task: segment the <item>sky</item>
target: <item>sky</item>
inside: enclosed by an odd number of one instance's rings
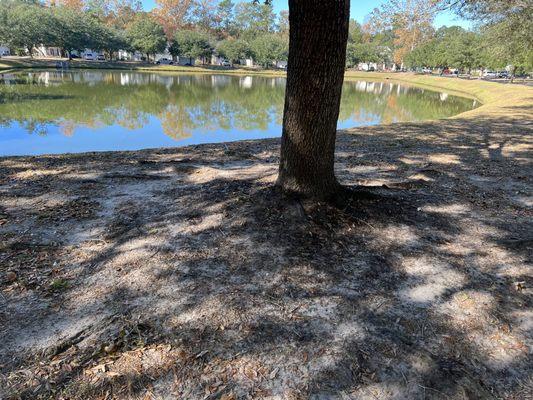
[[[365,17],[376,7],[385,2],[387,0],[351,0],[351,18],[353,18],[359,22],[363,22]],[[452,13],[446,12],[438,15],[434,22],[435,27],[437,28],[444,25],[449,26],[454,25],[458,25],[468,29],[472,26],[470,22],[459,18]],[[273,0],[274,9],[277,14],[279,11],[288,9],[288,0]],[[145,10],[151,10],[154,6],[155,0],[142,0]],[[235,3],[241,0],[234,0]]]

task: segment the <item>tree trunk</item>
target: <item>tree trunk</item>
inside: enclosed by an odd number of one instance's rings
[[[350,0],[289,0],[290,37],[287,80],[278,184],[286,191],[299,195],[320,198],[330,198],[340,187],[334,175],[334,156],[335,142],[346,56]]]

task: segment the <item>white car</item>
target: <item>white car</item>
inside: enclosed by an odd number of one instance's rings
[[[166,58],[161,58],[155,62],[155,64],[160,65],[173,65],[174,63],[173,61]]]
[[[494,78],[498,78],[498,73],[494,71],[484,71],[483,76],[483,77],[492,79]]]
[[[93,61],[95,59],[93,54],[91,53],[86,53],[83,57],[84,61],[85,60]]]
[[[225,67],[230,67],[231,65],[231,63],[227,60],[223,60],[225,61],[222,61],[221,65]]]

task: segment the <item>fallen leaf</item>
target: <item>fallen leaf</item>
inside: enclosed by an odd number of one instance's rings
[[[15,272],[11,271],[8,271],[6,275],[6,280],[9,282],[14,282],[17,278],[17,274]]]
[[[195,358],[199,358],[203,356],[209,352],[208,350],[205,350],[197,354]]]

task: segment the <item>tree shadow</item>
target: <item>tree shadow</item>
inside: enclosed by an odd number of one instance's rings
[[[528,351],[527,313],[531,306],[529,271],[531,221],[526,207],[516,199],[516,191],[530,191],[531,168],[528,164],[527,124],[501,118],[474,121],[456,120],[355,129],[338,136],[337,173],[342,183],[359,191],[362,185],[370,196],[347,197],[335,205],[290,199],[273,186],[277,168],[278,140],[254,141],[173,149],[84,155],[0,159],[3,176],[0,206],[7,222],[0,226],[0,237],[11,246],[0,249],[0,258],[11,256],[1,268],[19,273],[16,282],[3,282],[1,373],[7,396],[93,398],[107,394],[119,399],[146,396],[174,398],[339,398],[442,399],[526,398],[530,393],[532,359]],[[43,242],[57,244],[49,258],[28,252]],[[53,278],[70,282],[64,290],[48,290],[54,261],[58,270]],[[36,287],[23,286],[25,273],[46,283]],[[33,265],[26,273],[21,265]]]

